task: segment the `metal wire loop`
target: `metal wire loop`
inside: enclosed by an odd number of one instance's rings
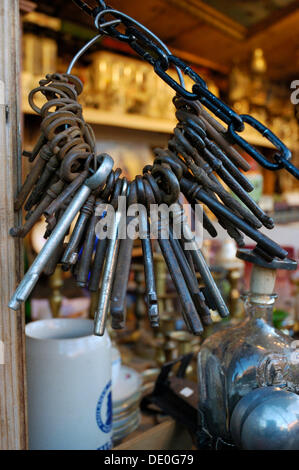
[[[67,72],[69,74],[71,73],[72,69],[78,60],[95,42],[103,36],[103,34],[99,34],[94,37],[79,50],[73,58],[68,67]],[[102,25],[102,27],[114,25],[118,24],[122,21],[115,19],[117,20],[112,20],[107,22]]]

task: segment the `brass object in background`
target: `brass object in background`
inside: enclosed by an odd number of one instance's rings
[[[290,147],[295,154],[298,149],[298,123],[297,123],[293,105],[290,99],[290,83],[277,83],[270,80],[267,71],[267,63],[265,58],[264,51],[260,48],[255,48],[252,53],[251,62],[246,65],[237,63],[233,66],[229,79],[229,99],[235,111],[241,114],[250,114],[255,118],[267,126],[270,126],[274,133]],[[279,172],[276,177],[279,181],[282,192],[288,191],[298,187],[298,183],[283,172]],[[263,172],[266,179],[266,185],[268,185],[267,179],[273,179],[273,175],[269,172]],[[251,140],[256,140],[256,134],[249,131]],[[259,145],[264,145],[265,140],[255,143]]]
[[[244,312],[243,303],[240,297],[240,281],[244,272],[244,262],[236,257],[236,253],[237,249],[236,244],[232,239],[226,239],[223,243],[216,257],[217,264],[222,267],[227,271],[227,279],[230,285],[230,290],[228,296],[228,305],[231,319],[239,319],[244,316]]]
[[[159,329],[162,334],[164,338],[166,338],[168,333],[175,330],[175,321],[174,310],[169,310],[168,312],[162,313],[160,317],[160,321],[161,325]]]
[[[197,380],[196,364],[196,360],[197,354],[199,350],[199,345],[200,343],[199,338],[194,338],[189,332],[185,331],[173,331],[168,334],[169,339],[176,344],[177,352],[177,357],[192,353],[194,354],[193,358],[186,370],[186,376],[187,378],[196,382]]]
[[[177,344],[173,341],[169,340],[165,343],[164,347],[165,357],[166,362],[169,362],[175,360],[178,356]]]
[[[62,301],[61,287],[63,286],[62,269],[60,265],[57,265],[56,270],[55,268],[54,274],[51,275],[49,281],[50,287],[52,290],[51,297],[50,295],[49,301],[53,317],[55,318],[59,317]]]
[[[260,48],[256,48],[253,52],[253,54],[251,64],[251,69],[254,73],[258,74],[262,74],[266,73],[267,69],[267,66],[263,50]]]
[[[186,331],[173,331],[168,334],[170,340],[172,340],[172,342],[176,342],[178,347],[178,352],[179,356],[180,356],[191,353],[192,351],[192,341],[193,337]]]
[[[155,345],[155,360],[158,366],[161,367],[165,363],[166,359],[166,357],[164,349],[164,344],[165,344],[163,336],[158,338],[156,338]]]

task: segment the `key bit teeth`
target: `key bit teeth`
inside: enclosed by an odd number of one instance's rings
[[[151,326],[155,328],[159,327],[159,316],[158,305],[157,303],[153,303],[148,305],[148,313],[150,321]]]

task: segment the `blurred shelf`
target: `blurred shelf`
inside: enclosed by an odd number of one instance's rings
[[[87,122],[91,124],[96,124],[100,125],[117,127],[143,131],[171,134],[176,124],[175,119],[173,122],[165,119],[153,118],[139,115],[129,114],[123,115],[115,112],[105,111],[89,108],[84,108],[84,117]],[[22,107],[23,114],[37,114],[30,108],[29,103],[23,102]]]
[[[90,109],[84,109],[84,117],[86,121],[92,124],[98,124],[119,127],[138,130],[144,131],[157,132],[171,134],[176,124],[176,121],[170,121],[165,119],[148,117],[139,115],[129,114],[124,115],[113,112]]]
[[[175,120],[171,121],[166,119],[156,118],[131,114],[117,114],[114,110],[114,112],[99,110],[91,108],[84,108],[84,118],[88,123],[93,124],[131,129],[141,131],[171,134],[176,124]],[[270,148],[274,148],[271,142],[261,136],[256,132],[245,129],[241,136],[252,145]],[[22,107],[23,114],[32,115],[36,114],[27,103],[23,101]]]

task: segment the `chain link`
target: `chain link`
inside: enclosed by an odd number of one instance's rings
[[[126,43],[141,57],[152,65],[156,74],[180,96],[188,100],[199,101],[223,122],[227,125],[227,133],[233,143],[237,144],[262,166],[269,170],[275,171],[284,168],[299,180],[299,170],[290,162],[291,152],[281,140],[263,124],[251,116],[247,115],[240,115],[231,108],[209,90],[204,80],[192,68],[179,58],[171,54],[163,42],[148,29],[126,14],[108,7],[103,0],[98,0],[99,6],[93,10],[89,7],[89,14],[94,17],[95,25],[102,35],[107,35]],[[243,131],[245,127],[244,123],[248,124],[264,137],[271,142],[278,151],[274,156],[274,161],[270,161],[240,135],[238,133]],[[121,22],[117,25],[103,26],[105,14]],[[194,83],[191,91],[186,90],[182,73],[193,79]],[[179,78],[179,82],[174,79],[168,72],[172,65],[176,68]],[[86,4],[80,0],[74,0],[77,5],[84,3],[85,7],[80,7],[86,11]],[[124,28],[122,32],[118,29],[120,25]]]

